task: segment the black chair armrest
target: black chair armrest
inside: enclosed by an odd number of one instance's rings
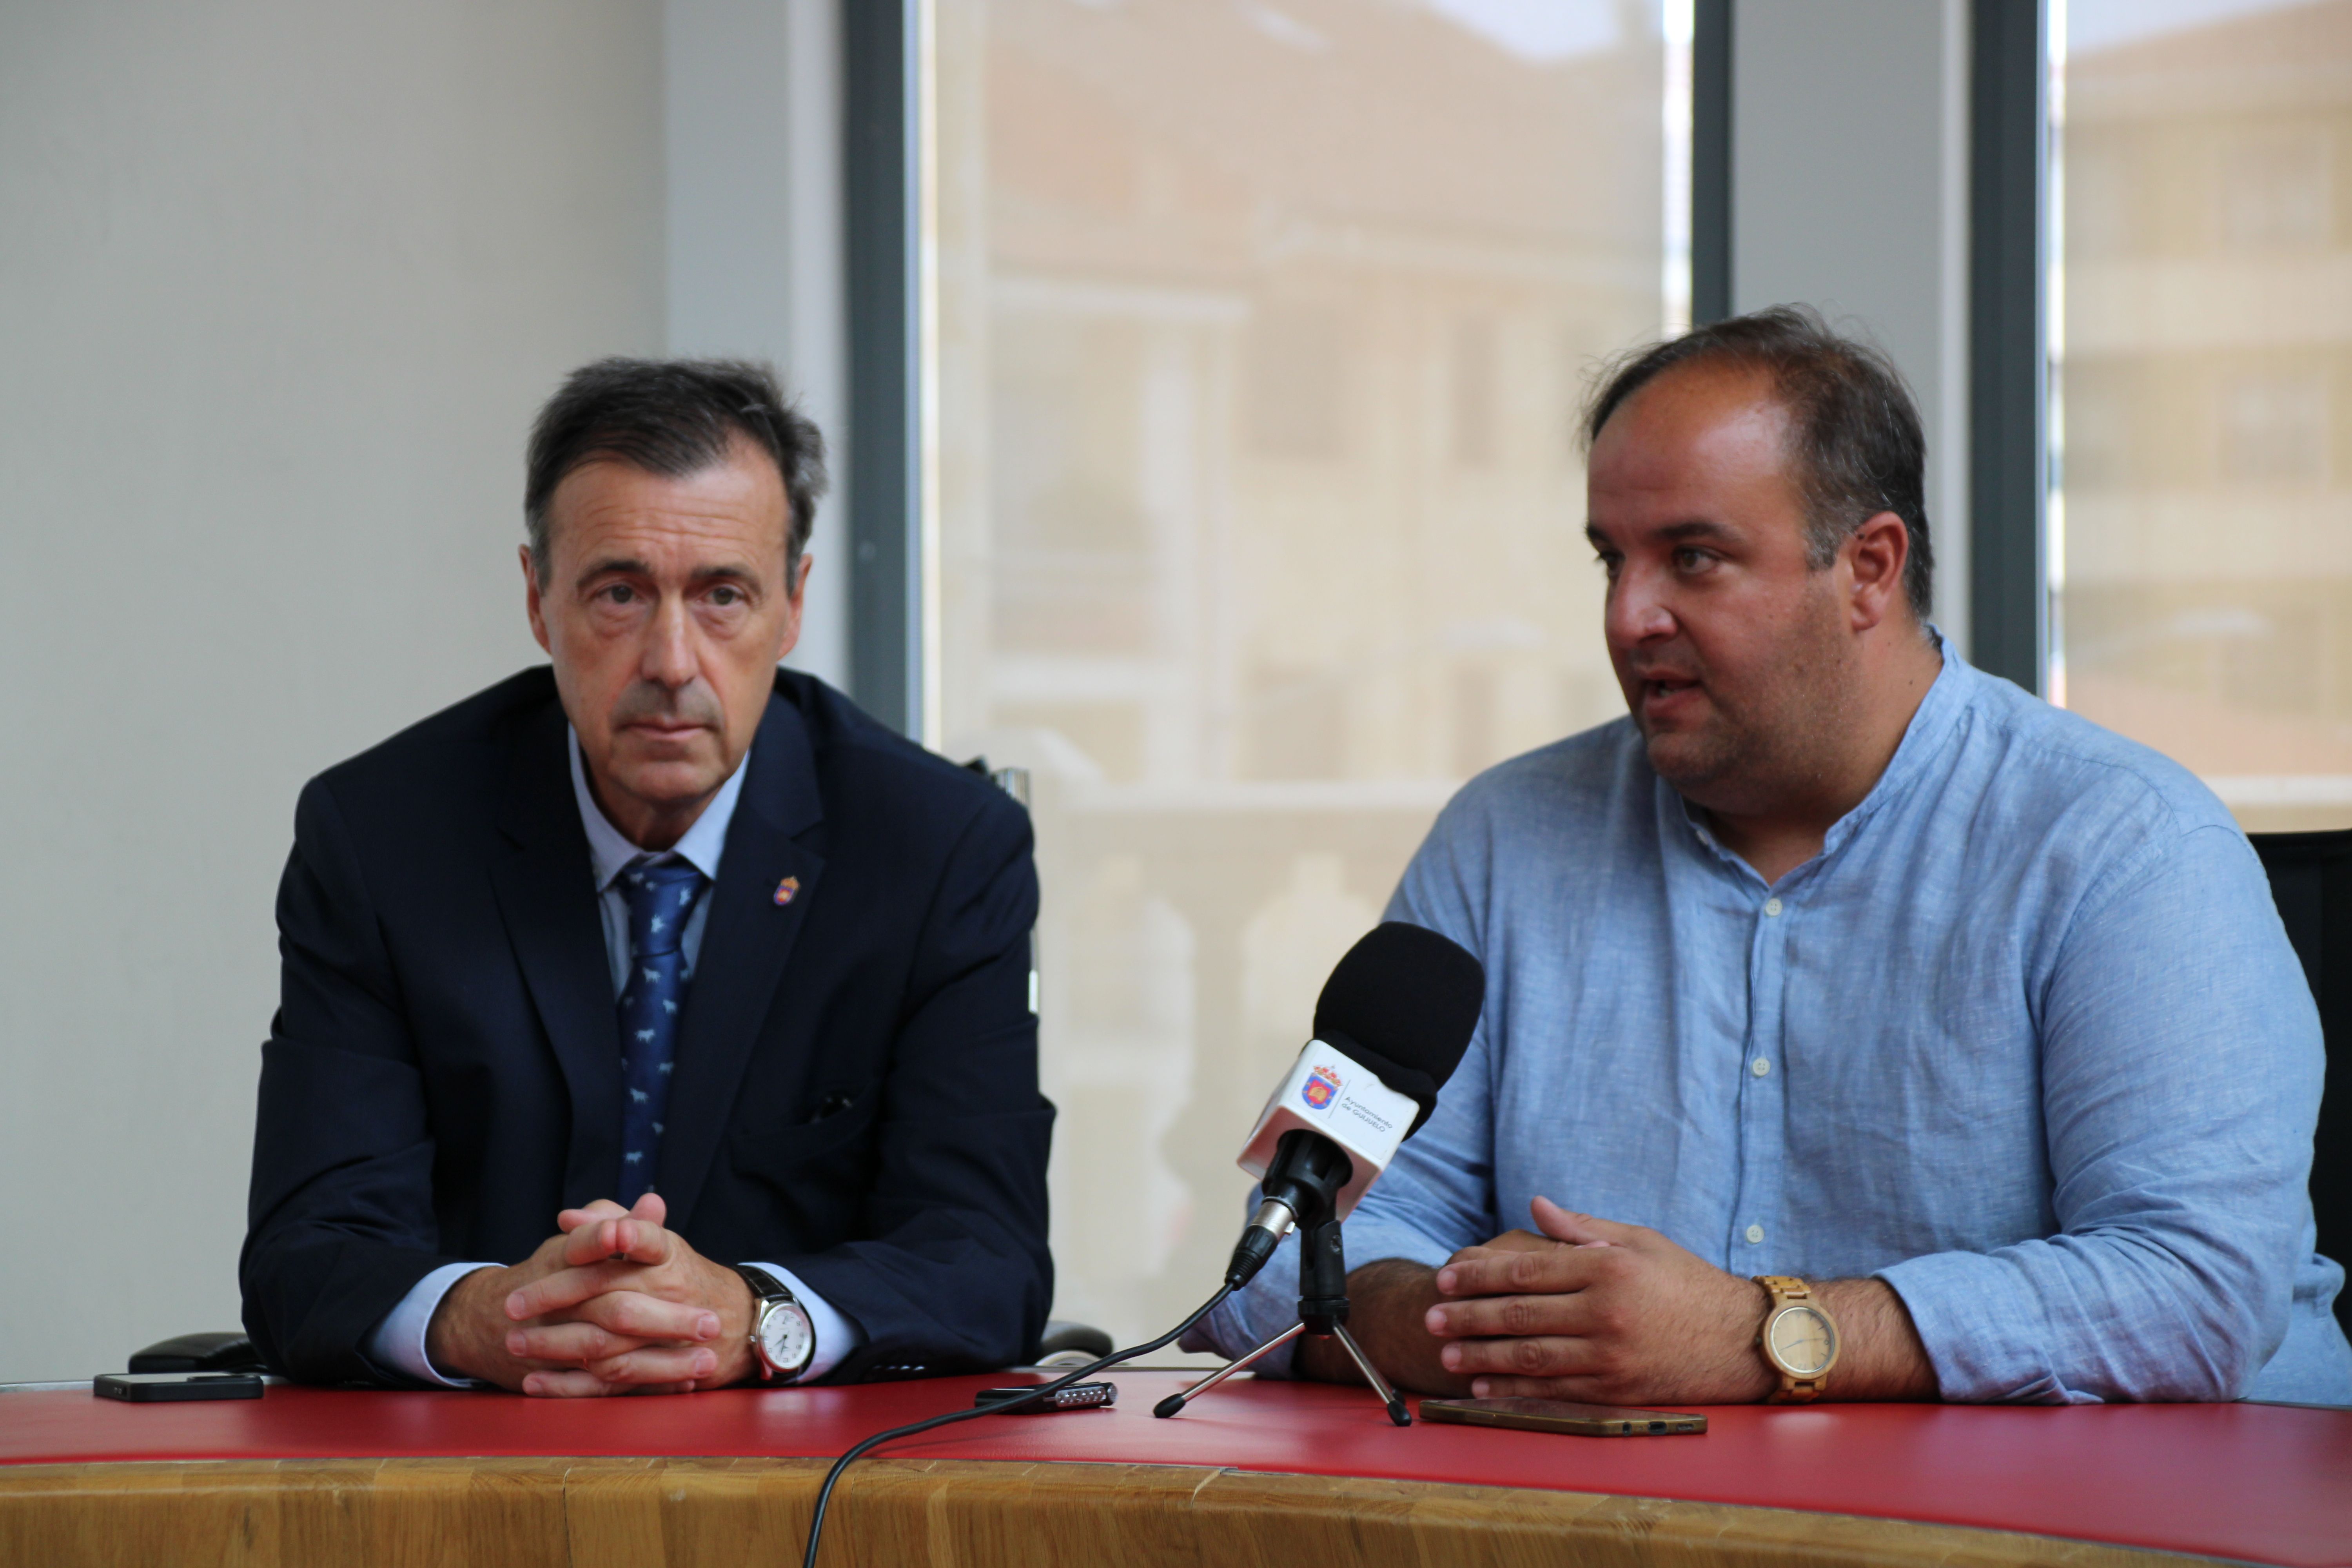
[[[1049,1321],[1045,1327],[1037,1365],[1063,1364],[1082,1365],[1110,1353],[1116,1346],[1110,1335],[1090,1325],[1063,1321]]]
[[[248,1337],[243,1332],[215,1331],[186,1334],[157,1342],[131,1356],[127,1371],[132,1373],[262,1373],[266,1368]]]

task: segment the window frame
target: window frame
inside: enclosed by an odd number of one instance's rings
[[[926,559],[923,223],[923,71],[932,0],[838,0],[842,53],[845,288],[847,320],[847,426],[836,436],[835,461],[847,490],[849,692],[864,710],[911,738],[926,739],[928,629],[937,574]],[[1702,325],[1732,313],[1732,0],[1685,0],[1692,9],[1690,261],[1692,320]]]
[[[2047,0],[1976,0],[1973,8],[1970,121],[1969,326],[1970,662],[2041,696],[2048,693],[2052,647],[2048,542],[2050,476],[2049,265],[2049,16]]]

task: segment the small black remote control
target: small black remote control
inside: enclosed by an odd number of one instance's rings
[[[1048,1414],[1065,1411],[1109,1407],[1117,1401],[1117,1387],[1107,1381],[1075,1384],[1045,1397],[1020,1406],[1011,1414]],[[1034,1393],[1034,1387],[999,1387],[981,1390],[975,1394],[974,1407],[985,1408]]]

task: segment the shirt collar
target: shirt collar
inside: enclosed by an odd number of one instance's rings
[[[1822,858],[1832,854],[1889,801],[1901,795],[1922,775],[1955,730],[1966,703],[1964,663],[1937,628],[1929,624],[1924,628],[1941,656],[1941,667],[1909,722],[1896,751],[1865,798],[1831,826],[1825,837]]]
[[[604,816],[589,789],[576,730],[566,725],[572,782],[588,842],[597,893],[607,891],[613,879],[635,861],[647,858],[647,852],[625,837]],[[739,798],[749,758],[748,752],[687,833],[662,857],[674,856],[692,865],[715,885],[729,826]]]

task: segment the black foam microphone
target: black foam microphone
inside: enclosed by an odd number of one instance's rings
[[[1478,959],[1449,939],[1421,927],[1391,921],[1368,932],[1339,961],[1318,998],[1312,1039],[1264,1110],[1238,1163],[1260,1181],[1262,1200],[1234,1253],[1224,1281],[1235,1289],[1253,1279],[1289,1229],[1345,1216],[1402,1142],[1424,1123],[1469,1044],[1483,1006],[1486,976]]]

